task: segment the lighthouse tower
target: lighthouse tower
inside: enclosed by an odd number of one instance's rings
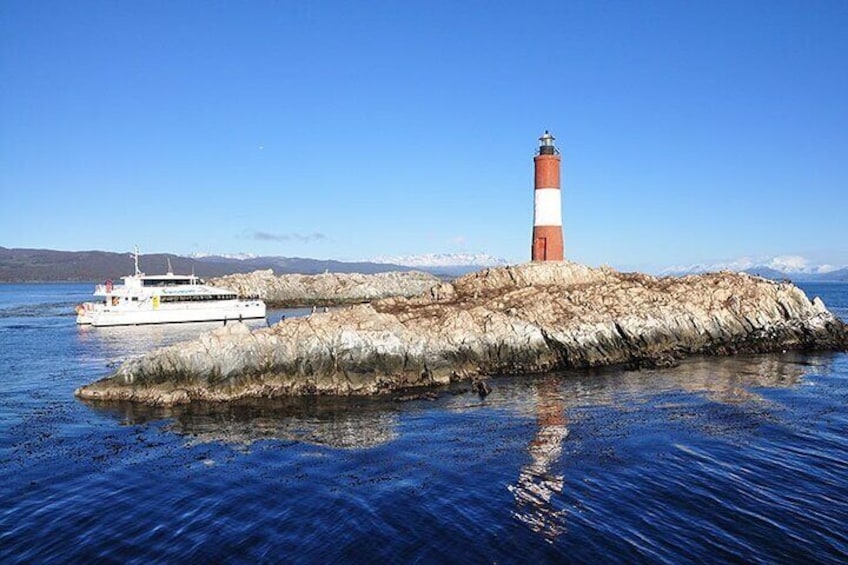
[[[564,257],[564,248],[562,222],[560,179],[560,166],[561,158],[554,144],[555,139],[547,130],[539,139],[540,143],[538,155],[534,156],[535,170],[534,226],[531,251],[532,261],[562,261]]]

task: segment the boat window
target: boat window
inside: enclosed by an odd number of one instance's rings
[[[163,302],[184,302],[207,301],[234,300],[238,298],[236,294],[201,294],[199,295],[186,295],[166,296],[162,296],[160,300]]]
[[[187,285],[191,284],[191,278],[172,278],[152,279],[148,278],[143,280],[143,286],[147,287],[150,286],[174,286]]]

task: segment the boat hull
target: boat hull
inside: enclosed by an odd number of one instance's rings
[[[227,305],[215,304],[193,304],[180,307],[174,306],[164,306],[154,309],[130,309],[126,308],[114,309],[92,304],[80,310],[77,317],[77,324],[97,327],[178,323],[220,321],[234,321],[266,318],[266,308],[263,301],[243,301],[239,300]]]

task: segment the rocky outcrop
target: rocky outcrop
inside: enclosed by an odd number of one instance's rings
[[[797,287],[742,274],[723,273],[663,278],[592,268],[567,262],[530,264],[484,270],[432,288],[423,295],[411,298],[391,298],[282,322],[277,325],[252,332],[244,325],[232,324],[202,336],[196,341],[160,349],[124,364],[114,376],[76,390],[78,396],[89,399],[131,400],[166,405],[201,400],[229,400],[238,398],[314,394],[375,394],[408,387],[437,385],[488,374],[525,374],[568,368],[623,364],[634,368],[670,365],[687,355],[848,348],[848,330],[817,298],[812,301]]]
[[[260,297],[270,306],[285,307],[339,305],[362,303],[395,296],[412,297],[421,294],[440,282],[437,277],[423,272],[393,272],[373,274],[347,273],[329,273],[314,275],[293,274],[276,276],[271,269],[244,274],[234,274],[210,280],[209,284],[234,290],[241,296]]]

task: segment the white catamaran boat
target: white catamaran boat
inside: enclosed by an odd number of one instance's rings
[[[95,287],[94,296],[103,297],[101,301],[84,303],[77,306],[77,324],[88,324],[94,326],[110,326],[253,319],[266,317],[266,306],[261,299],[239,299],[236,293],[230,290],[206,285],[195,275],[174,275],[168,261],[168,273],[164,275],[146,275],[138,270],[138,248],[134,252],[135,275],[122,277],[124,285],[113,285],[111,280]]]

